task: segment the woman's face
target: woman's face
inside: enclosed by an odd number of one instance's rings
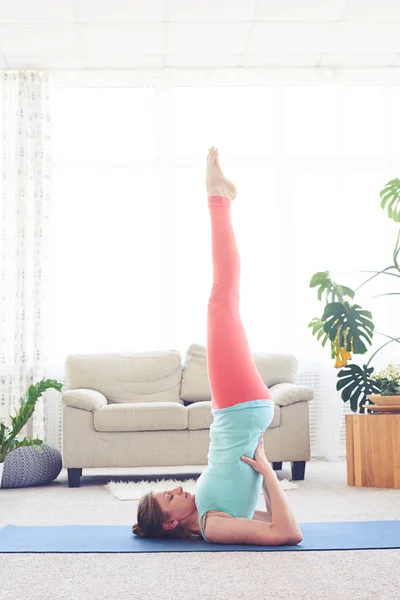
[[[196,509],[195,500],[195,496],[183,490],[182,485],[171,490],[153,493],[153,497],[157,500],[162,510],[168,517],[169,521],[175,521],[177,522],[175,526],[185,521]]]

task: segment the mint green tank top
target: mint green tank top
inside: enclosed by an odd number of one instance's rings
[[[241,460],[241,456],[247,456],[253,458],[260,437],[272,422],[274,414],[274,401],[265,399],[245,402],[223,409],[212,410],[214,420],[210,428],[210,443],[208,455],[208,465],[196,482],[195,499],[202,536],[208,541],[204,534],[204,517],[209,510],[219,510],[232,516],[251,519],[254,514],[262,488],[262,476],[255,471],[252,467]]]

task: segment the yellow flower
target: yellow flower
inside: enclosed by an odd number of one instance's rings
[[[334,368],[339,368],[347,365],[347,361],[352,358],[352,354],[345,349],[347,344],[347,337],[350,329],[346,329],[344,336],[344,347],[339,346],[339,338],[341,330],[343,326],[341,324],[339,327],[333,343],[335,350],[335,356],[336,360],[335,361]],[[352,337],[350,342],[351,348],[351,352],[355,353],[354,352],[354,337]]]

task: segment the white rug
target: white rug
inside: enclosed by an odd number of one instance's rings
[[[147,481],[133,482],[116,482],[112,481],[106,484],[105,486],[112,495],[119,500],[138,500],[144,495],[152,491],[155,492],[171,489],[181,485],[187,491],[195,494],[196,480],[192,479],[183,480],[169,479],[164,479],[151,482]],[[285,490],[298,488],[298,485],[286,479],[279,481],[283,489]]]

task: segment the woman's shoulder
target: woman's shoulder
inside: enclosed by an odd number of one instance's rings
[[[200,522],[200,528],[202,525],[204,534],[207,538],[207,531],[209,535],[212,530],[213,525],[216,521],[222,518],[235,518],[229,514],[222,511],[216,510],[209,510],[201,517]]]

